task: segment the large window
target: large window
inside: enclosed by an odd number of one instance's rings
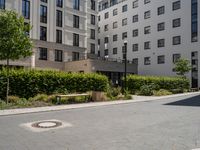
[[[144,60],[144,65],[150,65],[151,63],[151,58],[149,57],[145,57]]]
[[[198,40],[198,1],[196,0],[192,0],[192,4],[191,8],[192,6],[191,10],[192,8],[191,14],[192,12],[191,21],[191,41],[193,42],[197,42]]]
[[[0,9],[5,9],[5,0],[0,0]]]
[[[58,43],[62,43],[62,31],[60,30],[56,30],[56,42]]]
[[[165,39],[160,39],[157,41],[157,45],[159,49],[160,48],[165,46]]]
[[[180,0],[179,0],[175,2],[173,2],[172,6],[173,8],[171,9],[176,10],[177,10],[181,8],[181,4]]]
[[[61,7],[62,9],[63,5],[63,0],[56,0],[56,3],[57,7]]]
[[[91,9],[94,10],[96,9],[96,4],[95,0],[91,0]]]
[[[81,9],[80,8],[80,0],[73,0],[73,8],[77,10]]]
[[[91,24],[94,25],[96,24],[96,19],[95,15],[92,15],[91,13]]]
[[[73,27],[75,28],[79,28],[79,16],[75,15],[73,15]]]
[[[62,27],[62,21],[63,23],[62,18],[62,11],[58,10],[56,10],[56,24],[58,27]]]
[[[42,26],[40,26],[40,40],[47,41],[47,28]]]
[[[74,32],[73,37],[73,46],[79,46],[79,34],[75,34]]]
[[[77,52],[72,52],[72,61],[76,61],[79,60],[79,53]]]
[[[23,15],[25,19],[30,19],[30,1],[26,0],[22,0],[22,15]]]
[[[55,61],[60,62],[64,61],[63,60],[63,51],[61,50],[55,50]]]
[[[91,39],[95,39],[95,30],[94,29],[90,29],[90,37]]]
[[[181,36],[174,36],[173,39],[173,45],[177,45],[181,44]]]
[[[95,45],[96,44],[92,43],[90,45],[90,52],[91,54],[95,54]]]
[[[40,22],[43,23],[47,23],[47,7],[43,5],[41,5],[40,8]]]
[[[47,48],[39,48],[39,59],[42,60],[47,60],[47,55],[48,57],[47,52]]]

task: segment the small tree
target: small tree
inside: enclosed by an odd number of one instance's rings
[[[176,72],[176,74],[181,76],[184,77],[185,77],[185,74],[189,72],[191,70],[191,66],[189,60],[181,58],[181,59],[178,60],[175,64],[175,68],[174,68]]]
[[[31,26],[29,24],[25,24],[24,19],[23,17],[18,15],[16,12],[12,11],[9,11],[4,10],[0,11],[0,60],[6,60],[7,76],[7,84],[6,101],[8,104],[9,86],[9,61],[12,60],[14,61],[19,59],[27,57],[32,55],[32,43],[28,35],[26,34],[31,30]]]

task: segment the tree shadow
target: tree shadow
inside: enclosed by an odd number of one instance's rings
[[[182,106],[189,106],[196,107],[200,107],[200,95],[196,96],[189,98],[177,101],[165,104],[163,105],[167,105]]]

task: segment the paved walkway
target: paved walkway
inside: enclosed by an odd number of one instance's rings
[[[103,106],[112,105],[124,104],[131,103],[142,102],[146,101],[150,101],[164,99],[177,97],[191,95],[199,95],[200,93],[200,92],[194,92],[190,93],[178,94],[166,96],[137,96],[133,95],[133,99],[131,100],[121,100],[117,101],[101,102],[88,103],[80,104],[64,105],[56,106],[44,107],[30,108],[16,109],[4,110],[0,110],[0,116],[13,115],[23,114],[30,113],[44,112],[53,111],[65,110],[72,109],[82,108],[91,107]]]

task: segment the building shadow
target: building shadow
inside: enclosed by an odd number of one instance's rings
[[[169,103],[163,105],[181,106],[187,106],[196,107],[200,107],[200,95],[196,96],[193,97],[189,98],[188,98],[181,100]]]

